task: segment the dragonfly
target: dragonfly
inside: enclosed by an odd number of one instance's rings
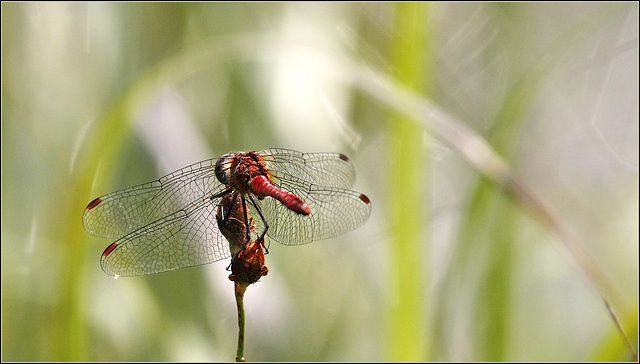
[[[351,189],[355,181],[355,170],[349,158],[342,153],[303,153],[278,147],[260,151],[230,153],[190,165],[153,181],[100,196],[89,203],[83,214],[83,226],[88,233],[103,237],[117,239],[105,249],[101,256],[101,267],[106,274],[118,277],[151,274],[216,262],[232,256],[231,248],[220,228],[230,227],[235,222],[244,223],[245,245],[251,241],[264,241],[265,235],[284,245],[300,245],[337,236],[358,228],[367,221],[371,213],[371,201],[366,195]],[[239,204],[244,212],[224,215],[224,206],[235,206]],[[236,246],[234,254],[242,250]]]

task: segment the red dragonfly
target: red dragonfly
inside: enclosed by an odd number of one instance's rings
[[[241,201],[246,225],[255,222],[255,229],[245,228],[247,242],[251,241],[250,231],[257,231],[259,242],[266,235],[285,245],[299,245],[340,235],[361,226],[370,217],[371,207],[369,197],[351,189],[355,178],[354,167],[345,155],[336,153],[304,153],[283,149],[268,149],[258,152],[238,152],[190,165],[151,182],[117,191],[97,198],[88,204],[83,215],[83,225],[90,234],[118,239],[106,248],[101,257],[101,267],[107,274],[117,276],[132,276],[156,273],[215,262],[231,256],[229,244],[219,229],[216,217],[223,197],[233,200],[223,202],[231,206]]]

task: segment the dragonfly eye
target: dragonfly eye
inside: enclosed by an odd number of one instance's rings
[[[215,167],[215,174],[217,179],[223,184],[227,185],[228,183],[229,169],[229,165],[231,161],[231,154],[225,154],[217,160]]]

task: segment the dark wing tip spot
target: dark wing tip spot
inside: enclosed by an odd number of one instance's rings
[[[370,200],[366,195],[362,194],[358,197],[366,204],[370,204],[371,201]]]
[[[99,198],[97,198],[95,199],[89,203],[86,209],[89,210],[93,208],[103,201]]]
[[[107,256],[119,245],[116,243],[112,243],[112,244],[108,246],[105,250],[102,255],[106,257]]]
[[[347,156],[343,154],[339,154],[339,158],[346,162],[349,162],[350,161],[348,157]]]

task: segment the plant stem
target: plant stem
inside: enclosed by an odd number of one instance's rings
[[[243,362],[247,361],[243,358],[244,348],[244,329],[245,317],[243,300],[244,294],[247,286],[239,283],[235,283],[235,295],[237,307],[238,315],[238,328],[239,326],[238,341],[236,358],[236,362]]]

